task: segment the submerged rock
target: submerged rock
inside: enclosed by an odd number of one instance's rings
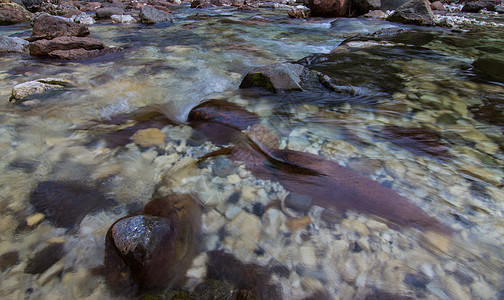
[[[31,193],[29,197],[30,203],[34,206],[36,211],[45,215],[45,218],[58,227],[71,227],[79,224],[87,214],[108,208],[115,204],[116,202],[106,197],[106,195],[92,188],[75,181],[44,181],[39,183],[35,189]]]
[[[9,99],[10,102],[20,102],[27,98],[31,96],[39,95],[45,92],[55,90],[62,90],[68,88],[72,86],[71,82],[67,80],[58,78],[44,78],[36,80],[21,83],[13,87],[11,95]]]
[[[0,3],[0,25],[10,25],[27,22],[31,18],[32,14],[22,6],[16,3]]]
[[[207,280],[216,280],[230,283],[234,287],[232,293],[233,297],[227,299],[282,299],[279,289],[274,285],[270,283],[271,276],[269,270],[265,267],[253,264],[245,264],[232,255],[222,251],[212,251],[208,253],[207,274],[206,276]],[[203,290],[201,285],[195,288],[196,292]],[[206,299],[215,299],[213,298],[203,298]]]
[[[40,274],[44,272],[61,259],[65,255],[63,243],[52,243],[47,246],[38,252],[33,255],[28,261],[28,263],[24,270],[25,273],[34,274]]]
[[[480,58],[474,61],[472,65],[478,75],[479,75],[485,79],[494,81],[503,82],[504,84],[504,61],[496,59],[490,58]]]
[[[110,228],[107,233],[106,240],[105,264],[107,281],[111,287],[119,293],[132,293],[157,288],[180,287],[185,280],[185,274],[196,254],[201,224],[201,209],[196,201],[190,195],[170,195],[165,197],[152,200],[145,207],[141,214],[126,217],[118,220]]]
[[[380,133],[381,136],[387,140],[401,147],[403,147],[409,151],[418,155],[427,155],[437,159],[444,160],[451,158],[451,156],[448,151],[449,147],[442,143],[439,136],[436,133],[429,129],[421,127],[411,128],[407,128],[389,125],[385,127]]]
[[[298,64],[286,63],[279,63],[255,68],[246,74],[240,85],[240,88],[260,87],[272,92],[279,92],[300,91],[302,90],[301,83],[301,76],[305,69],[304,67]]]
[[[434,25],[434,15],[430,6],[430,3],[426,0],[411,0],[398,7],[387,19],[388,21],[402,23],[407,24],[422,25],[426,26],[430,25]]]
[[[3,271],[8,268],[14,265],[16,265],[19,261],[19,253],[16,251],[10,251],[0,255],[0,270]]]
[[[38,40],[29,44],[30,55],[44,57],[49,57],[67,60],[75,60],[84,59],[120,51],[120,49],[111,47],[106,48],[102,42],[96,39],[87,37],[77,37],[63,36],[50,40]]]

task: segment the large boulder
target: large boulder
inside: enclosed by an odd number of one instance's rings
[[[311,16],[316,17],[341,17],[348,16],[351,4],[351,0],[304,0],[304,4],[311,10]]]
[[[301,76],[305,70],[305,69],[302,65],[289,63],[279,63],[255,68],[246,74],[240,85],[240,88],[260,87],[272,92],[279,92],[300,91],[302,90],[301,83]]]
[[[21,23],[28,22],[32,15],[31,13],[22,6],[18,4],[14,3],[0,3],[0,25],[11,25]]]
[[[0,36],[0,53],[7,53],[11,52],[20,53],[24,53],[27,49],[29,42],[23,39],[15,37]]]
[[[396,9],[396,11],[387,18],[388,21],[401,23],[408,24],[421,25],[425,26],[434,25],[434,15],[430,7],[430,3],[426,0],[410,0]]]
[[[140,15],[139,15],[142,23],[145,24],[154,24],[162,22],[172,22],[172,18],[170,13],[164,10],[160,10],[155,8],[151,6],[143,6],[140,10]]]
[[[462,9],[463,12],[478,12],[483,9],[485,9],[489,11],[494,11],[495,9],[501,2],[500,0],[480,0],[478,1],[469,1],[465,3]]]
[[[73,22],[69,19],[50,15],[46,14],[42,14],[34,19],[33,28],[31,40],[44,39],[52,39],[57,37],[68,36],[75,36],[80,37],[88,35],[90,33],[88,28],[86,25]]]

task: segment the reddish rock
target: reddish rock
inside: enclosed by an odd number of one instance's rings
[[[350,0],[304,0],[304,4],[311,10],[311,16],[316,17],[341,17],[348,16],[350,8],[351,2]]]
[[[433,2],[432,2],[430,6],[432,10],[445,11],[446,9],[441,1],[435,1]]]
[[[21,23],[28,22],[32,15],[32,14],[22,6],[18,4],[14,3],[0,3],[0,25],[9,25]]]
[[[51,52],[56,51],[62,51],[76,49],[93,50],[97,50],[104,49],[104,46],[102,42],[96,39],[87,37],[76,37],[64,36],[62,37],[58,37],[51,40],[40,40],[30,43],[29,46],[30,55],[35,56],[51,56]]]
[[[106,279],[110,286],[119,293],[127,293],[154,288],[164,288],[181,286],[185,280],[184,276],[191,263],[197,251],[199,235],[201,224],[201,209],[198,203],[189,195],[172,195],[155,199],[148,203],[141,214],[126,217],[118,220],[110,228],[106,236],[106,248],[104,264],[107,272]]]
[[[57,37],[66,36],[73,36],[82,37],[90,34],[89,30],[87,26],[73,22],[71,22],[64,18],[46,14],[38,17],[35,20],[31,37],[31,40],[44,39],[52,39]]]

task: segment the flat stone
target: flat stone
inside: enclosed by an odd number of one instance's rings
[[[305,195],[294,193],[289,193],[286,198],[285,201],[285,206],[299,212],[306,212],[311,208],[312,204],[312,197]]]
[[[29,259],[27,264],[24,270],[25,273],[34,274],[38,274],[43,273],[50,268],[65,255],[63,243],[52,243],[36,253]]]
[[[302,264],[307,267],[313,268],[316,267],[317,263],[317,259],[315,250],[313,246],[305,245],[304,245],[299,248],[299,259],[301,263]]]
[[[252,251],[257,248],[257,242],[260,237],[261,229],[260,225],[261,223],[260,219],[256,216],[245,211],[241,211],[227,226],[229,231],[233,231],[236,236],[236,241],[239,242],[238,244],[243,246],[247,249]]]
[[[0,255],[0,270],[5,270],[5,269],[15,265],[20,261],[19,258],[19,253],[16,251],[10,251]]]

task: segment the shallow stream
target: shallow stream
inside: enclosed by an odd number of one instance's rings
[[[0,59],[0,255],[17,251],[17,261],[0,267],[0,299],[116,299],[101,274],[93,271],[103,264],[106,232],[114,221],[142,208],[156,194],[194,194],[203,206],[200,249],[188,273],[184,289],[190,291],[204,280],[209,251],[223,249],[241,261],[267,271],[264,278],[279,289],[283,299],[325,298],[330,299],[497,299],[504,297],[504,180],[504,74],[504,40],[501,27],[475,25],[457,30],[403,26],[379,20],[351,19],[289,19],[285,10],[240,11],[233,8],[192,9],[184,6],[173,8],[173,26],[120,25],[103,22],[90,26],[91,36],[123,49],[120,53],[76,63],[33,58],[26,54],[3,54]],[[103,126],[81,131],[78,126],[154,104],[165,104],[182,123],[191,109],[205,99],[224,99],[259,115],[261,124],[279,137],[279,148],[307,152],[331,160],[398,193],[454,231],[448,235],[420,230],[414,226],[400,226],[356,207],[343,211],[316,205],[300,208],[310,199],[289,191],[278,182],[255,177],[243,162],[220,156],[196,165],[195,160],[219,147],[208,141],[194,138],[195,130],[187,125],[161,127],[166,139],[157,147],[145,147],[133,142],[110,150],[102,139],[94,139]],[[42,181],[82,182],[102,192],[119,204],[103,211],[89,214],[73,228],[59,228],[38,214],[29,201],[31,191]],[[299,92],[273,94],[263,90],[238,89],[242,78],[251,68],[285,61],[300,63],[331,78],[333,89],[315,88]],[[73,82],[73,87],[16,105],[8,101],[13,85],[45,77],[63,78]],[[38,275],[26,272],[28,263],[38,251],[57,243],[64,245],[64,254],[49,268]],[[32,33],[29,25],[0,27],[0,34],[25,37]],[[358,36],[392,28],[403,28],[403,32],[372,37]],[[498,16],[480,16],[504,24]],[[331,51],[348,38],[344,47]]]

